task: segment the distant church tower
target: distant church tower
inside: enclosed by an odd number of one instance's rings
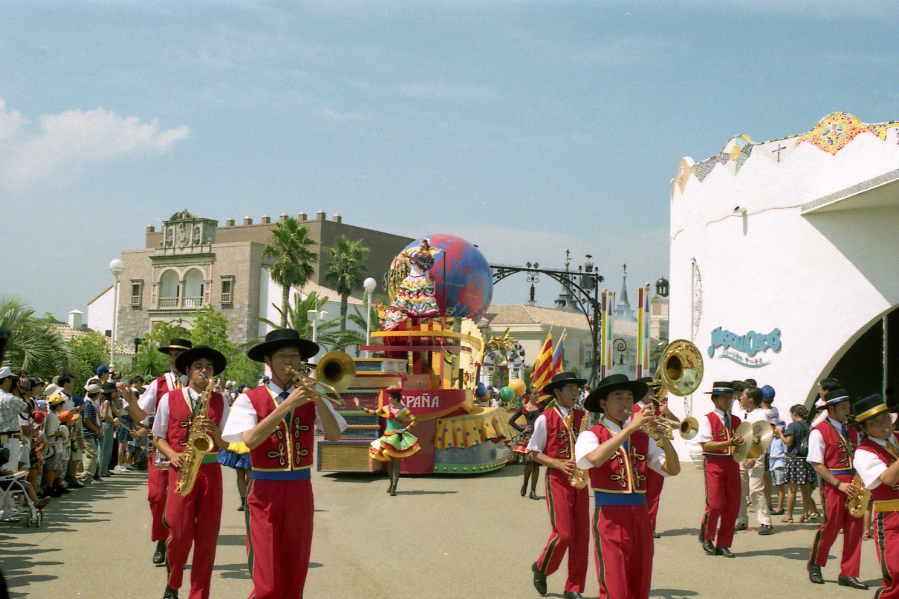
[[[636,316],[629,304],[627,293],[626,279],[627,275],[626,270],[626,263],[623,266],[623,280],[621,293],[619,294],[614,313],[615,319],[619,321],[625,321],[636,322],[637,320]]]

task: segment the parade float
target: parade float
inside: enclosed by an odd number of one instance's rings
[[[440,234],[414,241],[396,257],[386,278],[391,303],[379,313],[381,330],[372,333],[372,345],[359,348],[378,356],[355,359],[355,376],[342,396],[355,399],[371,411],[386,405],[386,389],[396,386],[402,390],[402,402],[418,420],[414,432],[421,449],[402,461],[402,474],[466,474],[493,471],[508,463],[509,443],[516,432],[508,426],[506,410],[478,405],[476,390],[486,348],[483,334],[475,323],[484,315],[492,299],[493,283],[488,263],[476,246],[454,235]],[[346,401],[348,409],[342,412],[349,425],[340,442],[318,441],[318,470],[324,472],[379,472],[383,465],[370,454],[372,442],[384,434],[385,420],[351,408],[352,401]]]

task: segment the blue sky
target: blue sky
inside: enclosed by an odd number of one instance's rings
[[[757,142],[805,132],[828,113],[846,111],[869,123],[899,120],[899,12],[891,0],[717,0],[622,2],[282,2],[5,2],[0,5],[0,207],[6,215],[0,294],[19,293],[40,313],[80,309],[112,280],[106,265],[124,249],[143,246],[145,228],[184,208],[217,220],[322,210],[343,215],[344,222],[412,236],[448,231],[478,244],[490,262],[562,266],[567,248],[576,260],[592,253],[611,290],[620,288],[621,263],[628,262],[630,288],[668,273],[669,184],[683,155],[700,160],[717,153],[732,136],[747,133]],[[500,283],[493,296],[496,303],[525,301],[528,286],[520,276]],[[550,306],[559,288],[549,280],[538,285],[538,302]]]

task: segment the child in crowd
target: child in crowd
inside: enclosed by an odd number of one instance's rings
[[[775,437],[772,441],[769,447],[768,465],[771,482],[776,489],[777,497],[776,509],[770,512],[773,515],[784,515],[784,510],[785,488],[786,480],[785,476],[786,470],[786,455],[787,449],[780,432],[785,425],[783,421],[775,421]]]

